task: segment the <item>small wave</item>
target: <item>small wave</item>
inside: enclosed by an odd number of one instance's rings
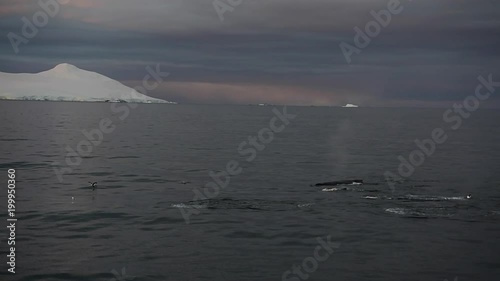
[[[388,208],[384,211],[391,213],[407,217],[412,218],[428,218],[428,215],[425,213],[418,211],[410,209],[404,208]]]
[[[359,180],[347,180],[335,181],[318,183],[312,186],[320,187],[318,186],[330,186],[349,185],[361,185],[363,184],[363,180]]]
[[[45,167],[49,166],[49,164],[43,163],[38,163],[22,161],[20,161],[16,162],[4,163],[0,164],[0,168],[10,169],[11,168],[19,169],[24,168],[38,168]]]
[[[364,199],[366,199],[375,200],[379,198],[376,196],[365,196]]]
[[[457,200],[459,201],[468,200],[468,198],[464,196],[453,196],[449,197],[445,196],[434,196],[416,195],[408,195],[406,196],[397,198],[400,200],[404,200],[421,201],[450,201]]]
[[[358,182],[353,182],[349,184],[347,185],[361,185],[364,183]]]
[[[489,213],[493,215],[500,215],[500,211],[490,211]]]
[[[407,214],[406,209],[402,208],[388,208],[384,210],[387,212],[392,213],[400,215],[405,215]]]
[[[402,216],[408,218],[448,218],[454,216],[454,214],[449,212],[449,209],[445,208],[403,208],[399,207],[397,208],[389,208],[385,209],[385,213],[386,212]]]
[[[110,172],[109,172],[90,172],[86,175],[93,176],[109,176],[114,174]]]
[[[331,192],[343,190],[344,189],[334,188],[325,188],[321,190],[324,192]]]
[[[139,158],[141,157],[135,156],[129,155],[131,156],[116,156],[108,157],[108,159],[134,159]]]
[[[177,204],[172,204],[171,206],[175,208],[189,208],[200,209],[208,207],[206,205],[202,205],[190,204],[179,203]]]
[[[335,187],[331,188],[326,188],[322,189],[323,192],[327,192],[344,191],[350,191],[354,190],[354,189],[347,187]]]
[[[302,204],[298,204],[297,207],[300,208],[309,207],[315,204],[316,203],[304,203]]]
[[[466,197],[462,196],[458,196],[456,197],[441,197],[443,201],[444,200],[469,200]]]
[[[412,185],[412,187],[417,188],[431,187],[431,185],[427,184],[415,184],[417,185]]]
[[[10,142],[13,141],[11,142],[24,141],[29,141],[29,139],[21,138],[0,138],[0,141]]]
[[[235,209],[266,210],[276,210],[294,208],[298,206],[298,202],[292,201],[284,201],[256,199],[244,199],[218,198],[208,199],[202,200],[192,201],[181,203],[172,204],[172,207],[181,208],[195,208],[218,209]]]

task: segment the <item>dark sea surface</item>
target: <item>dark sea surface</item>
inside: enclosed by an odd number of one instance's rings
[[[238,151],[239,144],[268,126],[274,116],[273,109],[283,111],[283,106],[218,106],[150,104],[136,106],[123,121],[119,119],[123,112],[113,112],[108,103],[24,102],[4,101],[0,103],[0,177],[2,184],[0,199],[1,218],[7,226],[7,169],[16,169],[16,208],[18,221],[16,227],[16,275],[7,272],[7,229],[2,226],[0,280],[138,280],[235,280],[372,280],[389,281],[500,280],[500,111],[481,109],[472,113],[456,131],[442,119],[446,109],[421,109],[288,107],[287,112],[298,115],[250,160]],[[398,175],[399,156],[406,158],[417,148],[413,140],[430,138],[434,128],[443,128],[448,138],[407,178],[396,184],[393,191],[385,181],[384,172],[389,170]],[[67,147],[77,150],[78,143],[86,139],[81,130],[97,129],[103,118],[110,118],[115,128],[76,166],[66,166]],[[232,159],[242,166],[241,174],[230,177],[230,183],[213,197],[193,201],[196,189],[199,195],[207,183],[213,182],[209,172],[221,173]],[[339,244],[326,260],[315,263],[313,259],[319,238]],[[342,185],[334,187],[312,187],[319,181],[363,179],[364,185]],[[59,180],[53,169],[72,167]],[[283,274],[294,267],[302,267],[302,277],[296,274]],[[195,212],[186,224],[181,212]],[[95,192],[89,186],[88,181],[98,181]],[[304,260],[307,266],[316,265],[308,274],[303,267]]]

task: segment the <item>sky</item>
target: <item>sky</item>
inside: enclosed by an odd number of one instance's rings
[[[251,104],[260,103],[302,105],[340,105],[352,103],[364,106],[447,107],[473,94],[480,76],[492,74],[494,81],[500,81],[500,1],[490,0],[242,0],[58,0],[1,0],[0,5],[0,72],[33,73],[49,69],[60,63],[69,63],[83,69],[98,72],[132,87],[140,85],[148,66],[160,65],[161,72],[169,72],[170,76],[157,88],[146,93],[151,96],[181,103],[212,104]],[[358,30],[366,30],[367,25],[373,28],[370,36],[362,31],[370,42],[354,41]],[[25,31],[26,21],[39,23],[34,35]],[[57,3],[44,21],[43,14],[47,15],[40,3]],[[499,95],[493,95],[485,107],[500,107]],[[18,35],[17,48],[13,47],[12,34]],[[390,19],[380,16],[377,23],[374,14],[389,15]],[[347,60],[343,43],[351,52]]]

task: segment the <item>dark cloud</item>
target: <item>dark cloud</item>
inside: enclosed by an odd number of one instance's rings
[[[385,9],[390,1],[368,0],[277,0],[264,1],[245,0],[231,12],[224,13],[224,22],[220,21],[211,0],[147,0],[143,1],[121,0],[72,0],[60,8],[60,12],[27,44],[20,44],[20,54],[15,54],[7,37],[8,32],[21,33],[23,15],[29,18],[40,9],[36,1],[21,1],[5,0],[0,5],[0,33],[4,39],[0,41],[0,72],[36,72],[47,69],[61,62],[68,62],[85,69],[96,71],[131,85],[142,79],[147,65],[161,64],[163,69],[171,73],[169,81],[150,95],[189,102],[232,103],[264,102],[306,104],[324,104],[359,103],[365,105],[434,105],[459,100],[474,91],[477,76],[492,73],[500,81],[500,4],[492,0],[465,1],[443,0],[400,1],[404,11],[393,16],[390,24],[359,53],[352,55],[352,62],[348,64],[339,46],[342,41],[353,45],[354,27],[364,28],[373,18],[370,12]]]

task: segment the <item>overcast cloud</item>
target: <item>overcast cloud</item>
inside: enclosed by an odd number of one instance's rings
[[[131,86],[137,85],[144,74],[144,68],[148,65],[160,63],[164,71],[170,72],[169,81],[150,94],[157,97],[180,102],[199,103],[272,103],[330,105],[353,103],[368,106],[446,106],[474,92],[477,76],[491,73],[500,81],[500,2],[491,0],[440,0],[400,1],[404,11],[394,16],[389,25],[358,54],[352,55],[352,62],[348,64],[339,46],[342,41],[353,45],[354,26],[362,28],[373,18],[369,11],[386,9],[388,1],[370,0],[245,0],[231,12],[224,13],[224,22],[220,20],[211,0],[70,0],[61,10],[34,38],[19,46],[19,54],[15,53],[7,36],[10,31],[21,35],[23,15],[29,18],[37,11],[41,10],[36,1],[21,0],[3,0],[0,4],[0,72],[40,72],[63,62],[71,63],[81,68],[98,72]],[[498,106],[498,99],[494,97],[489,103]]]

